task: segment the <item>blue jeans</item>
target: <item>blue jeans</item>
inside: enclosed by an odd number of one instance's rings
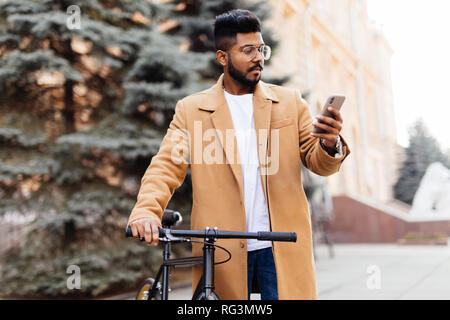
[[[248,299],[249,301],[252,287],[252,282],[255,276],[259,286],[261,294],[261,300],[278,300],[277,282],[275,264],[272,249],[270,246],[267,248],[261,249],[248,252],[247,262],[248,272]]]

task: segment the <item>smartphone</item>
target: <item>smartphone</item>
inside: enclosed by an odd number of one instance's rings
[[[329,108],[327,107],[332,107],[338,110],[340,110],[342,106],[345,99],[345,95],[341,95],[335,94],[336,95],[331,95],[327,100],[323,107],[322,111],[321,111],[320,115],[334,118],[334,116],[331,112],[327,110]],[[326,133],[326,131],[320,128],[314,127],[313,128],[313,133]]]

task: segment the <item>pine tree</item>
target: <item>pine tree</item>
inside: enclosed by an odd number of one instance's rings
[[[0,63],[1,115],[0,140],[2,144],[0,165],[1,211],[4,216],[35,216],[25,242],[10,249],[5,262],[9,265],[2,272],[4,294],[20,296],[34,294],[49,296],[72,294],[65,286],[67,265],[78,264],[83,274],[83,288],[78,294],[98,295],[117,286],[136,282],[152,269],[142,267],[159,255],[123,237],[123,229],[136,197],[140,180],[152,156],[157,152],[164,133],[172,117],[176,101],[186,95],[205,87],[197,70],[206,67],[208,54],[181,51],[179,46],[183,38],[164,34],[159,29],[170,14],[173,6],[169,4],[156,4],[146,1],[56,1],[29,1],[7,1],[0,3],[0,53],[3,57]],[[70,29],[68,25],[71,14],[67,12],[71,5],[77,5],[81,13],[79,29]]]
[[[414,196],[429,165],[434,162],[440,162],[448,168],[450,168],[450,158],[442,152],[436,139],[431,136],[423,121],[419,118],[409,130],[409,145],[404,151],[404,161],[400,169],[398,179],[394,186],[394,197],[397,199],[409,204],[412,204]]]
[[[242,1],[224,1],[72,0],[10,0],[0,2],[0,166],[0,220],[5,221],[32,220],[10,230],[8,241],[15,234],[21,234],[18,241],[11,241],[2,259],[0,276],[3,294],[16,297],[25,296],[95,296],[134,285],[153,270],[160,258],[159,252],[123,237],[123,228],[136,199],[141,177],[155,154],[173,116],[175,104],[182,97],[209,87],[221,71],[216,63],[212,39],[212,23],[216,15],[228,10],[246,7]],[[190,213],[190,178],[188,173],[185,182],[175,193],[170,206],[185,213]],[[68,265],[80,266],[83,284],[81,290],[71,291],[66,286]],[[81,14],[79,18],[80,28],[69,28],[69,23],[76,22],[77,7]],[[269,35],[265,40],[274,47]]]
[[[174,0],[176,16],[174,25],[168,32],[168,34],[186,36],[190,41],[185,44],[189,51],[196,52],[215,52],[213,30],[212,26],[216,16],[234,9],[247,9],[254,13],[262,22],[262,33],[264,42],[272,48],[272,54],[276,54],[276,51],[279,41],[275,40],[271,30],[264,27],[264,21],[270,17],[270,11],[271,7],[268,0],[254,1],[230,0],[210,0],[206,1],[200,0]],[[201,71],[202,76],[213,81],[223,72],[222,68],[213,55],[209,61],[209,67]],[[289,80],[290,76],[271,78],[267,78],[263,75],[262,80],[266,82],[281,85]],[[270,59],[265,63],[270,66]]]

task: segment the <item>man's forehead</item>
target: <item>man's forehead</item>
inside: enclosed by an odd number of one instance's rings
[[[253,45],[254,46],[258,46],[264,43],[261,32],[256,32],[254,33],[237,33],[236,36],[236,43],[235,45],[239,47],[249,46]]]

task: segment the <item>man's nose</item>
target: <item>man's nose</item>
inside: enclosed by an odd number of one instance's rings
[[[256,52],[255,56],[253,60],[253,62],[258,62],[261,64],[259,65],[264,65],[264,60],[263,53],[259,51],[261,50],[256,50]]]

